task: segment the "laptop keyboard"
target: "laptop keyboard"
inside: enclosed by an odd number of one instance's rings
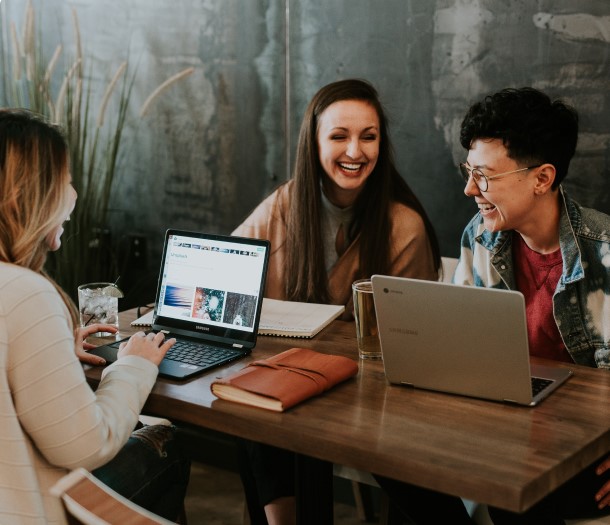
[[[165,356],[165,359],[199,366],[208,367],[224,361],[228,358],[241,354],[235,350],[213,346],[206,344],[182,340],[178,340],[170,349]]]
[[[534,397],[550,385],[553,381],[553,380],[536,377],[531,377],[532,393],[533,397]]]

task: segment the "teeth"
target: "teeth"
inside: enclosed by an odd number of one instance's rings
[[[359,169],[361,165],[359,164],[354,164],[340,163],[341,168],[349,170],[354,170],[354,171]]]
[[[479,209],[485,211],[491,210],[491,209],[495,208],[495,206],[490,204],[486,205],[479,205]]]

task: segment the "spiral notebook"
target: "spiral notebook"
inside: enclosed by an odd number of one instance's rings
[[[153,319],[154,309],[152,309],[148,312],[130,323],[132,327],[151,327],[153,323]]]
[[[263,301],[261,317],[258,330],[258,335],[269,335],[289,337],[312,338],[346,310],[343,305],[334,305],[286,301],[264,298]]]

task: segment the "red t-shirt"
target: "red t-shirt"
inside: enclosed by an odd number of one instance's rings
[[[524,295],[525,301],[530,355],[547,358],[559,361],[574,362],[566,349],[556,324],[553,314],[553,295],[562,273],[563,263],[560,249],[548,254],[540,254],[530,249],[518,233],[513,233],[513,259],[517,289]]]

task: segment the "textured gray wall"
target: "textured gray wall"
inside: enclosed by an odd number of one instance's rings
[[[378,87],[392,120],[392,134],[400,170],[422,200],[436,226],[444,255],[456,255],[462,228],[475,210],[473,204],[464,196],[455,165],[466,156],[458,144],[459,123],[469,104],[483,95],[505,87],[531,85],[574,104],[581,113],[581,141],[565,186],[581,203],[610,213],[610,2],[604,0],[104,0],[35,0],[33,4],[42,23],[46,54],[51,55],[57,42],[64,42],[66,55],[74,52],[70,7],[78,12],[85,52],[92,58],[94,77],[102,87],[125,57],[137,72],[120,181],[115,194],[112,221],[116,232],[141,232],[150,238],[153,261],[163,232],[168,226],[229,233],[258,202],[286,177],[302,113],[309,99],[320,86],[340,78],[355,76],[369,79]],[[196,73],[166,93],[145,119],[138,121],[138,108],[152,89],[169,76],[191,65]],[[24,0],[2,0],[2,15],[21,22]]]

